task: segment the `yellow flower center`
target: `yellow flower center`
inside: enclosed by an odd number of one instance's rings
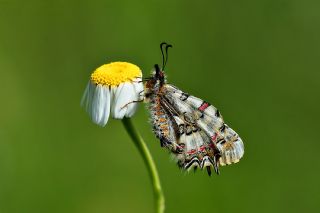
[[[137,78],[138,77],[142,77],[142,73],[139,67],[133,64],[126,62],[111,62],[113,63],[105,64],[96,69],[91,75],[91,81],[95,83],[95,84],[99,84],[109,86],[117,86],[122,83],[126,82],[130,82]]]

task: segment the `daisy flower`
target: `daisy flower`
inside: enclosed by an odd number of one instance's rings
[[[87,111],[93,122],[101,126],[105,126],[110,116],[116,119],[121,119],[125,117],[132,117],[137,109],[137,102],[140,101],[143,96],[143,92],[142,73],[139,67],[133,64],[126,62],[113,62],[111,63],[102,65],[93,72],[84,93],[81,104]]]

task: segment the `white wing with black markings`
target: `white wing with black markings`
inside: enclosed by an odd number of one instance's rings
[[[164,84],[164,91],[160,97],[160,100],[170,119],[174,120],[175,129],[179,129],[179,134],[176,134],[176,142],[182,147],[183,151],[177,155],[179,166],[185,169],[189,169],[194,167],[207,168],[209,175],[210,173],[210,168],[212,165],[218,174],[218,165],[222,166],[238,162],[242,157],[244,153],[244,146],[242,141],[236,132],[226,125],[218,109],[207,102],[183,92],[174,86],[169,84]]]

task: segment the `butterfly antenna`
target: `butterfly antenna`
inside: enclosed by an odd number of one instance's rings
[[[168,44],[166,46],[166,50],[165,48],[166,52],[166,58],[163,68],[163,71],[167,63],[168,59],[168,48],[173,47],[172,45]]]
[[[163,42],[160,44],[160,48],[162,56],[162,69],[164,69],[165,63],[165,56],[163,48],[164,45],[167,45],[167,43]]]

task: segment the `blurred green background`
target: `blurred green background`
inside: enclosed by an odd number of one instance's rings
[[[114,1],[100,0],[82,1],[0,0],[0,77],[1,81],[0,98],[0,213],[60,213],[153,212],[153,198],[149,178],[142,160],[119,121],[111,120],[104,129],[94,125],[80,106],[80,100],[91,72],[102,64],[119,60],[132,62],[140,66],[147,77],[154,63],[161,63],[160,42],[167,41],[175,46],[170,52],[167,68],[168,81],[189,93],[207,100],[220,109],[226,122],[239,133],[245,143],[245,155],[239,164],[221,168],[221,175],[209,177],[201,172],[187,174],[181,173],[165,149],[161,149],[158,140],[154,137],[148,122],[148,113],[142,105],[133,120],[145,138],[157,164],[166,198],[166,212],[218,212],[222,213],[279,212],[319,212],[319,188],[320,172],[319,155],[320,141],[317,135],[319,131],[320,47],[320,2],[316,0],[252,0],[230,1],[223,0],[185,1],[138,1],[122,0]]]

